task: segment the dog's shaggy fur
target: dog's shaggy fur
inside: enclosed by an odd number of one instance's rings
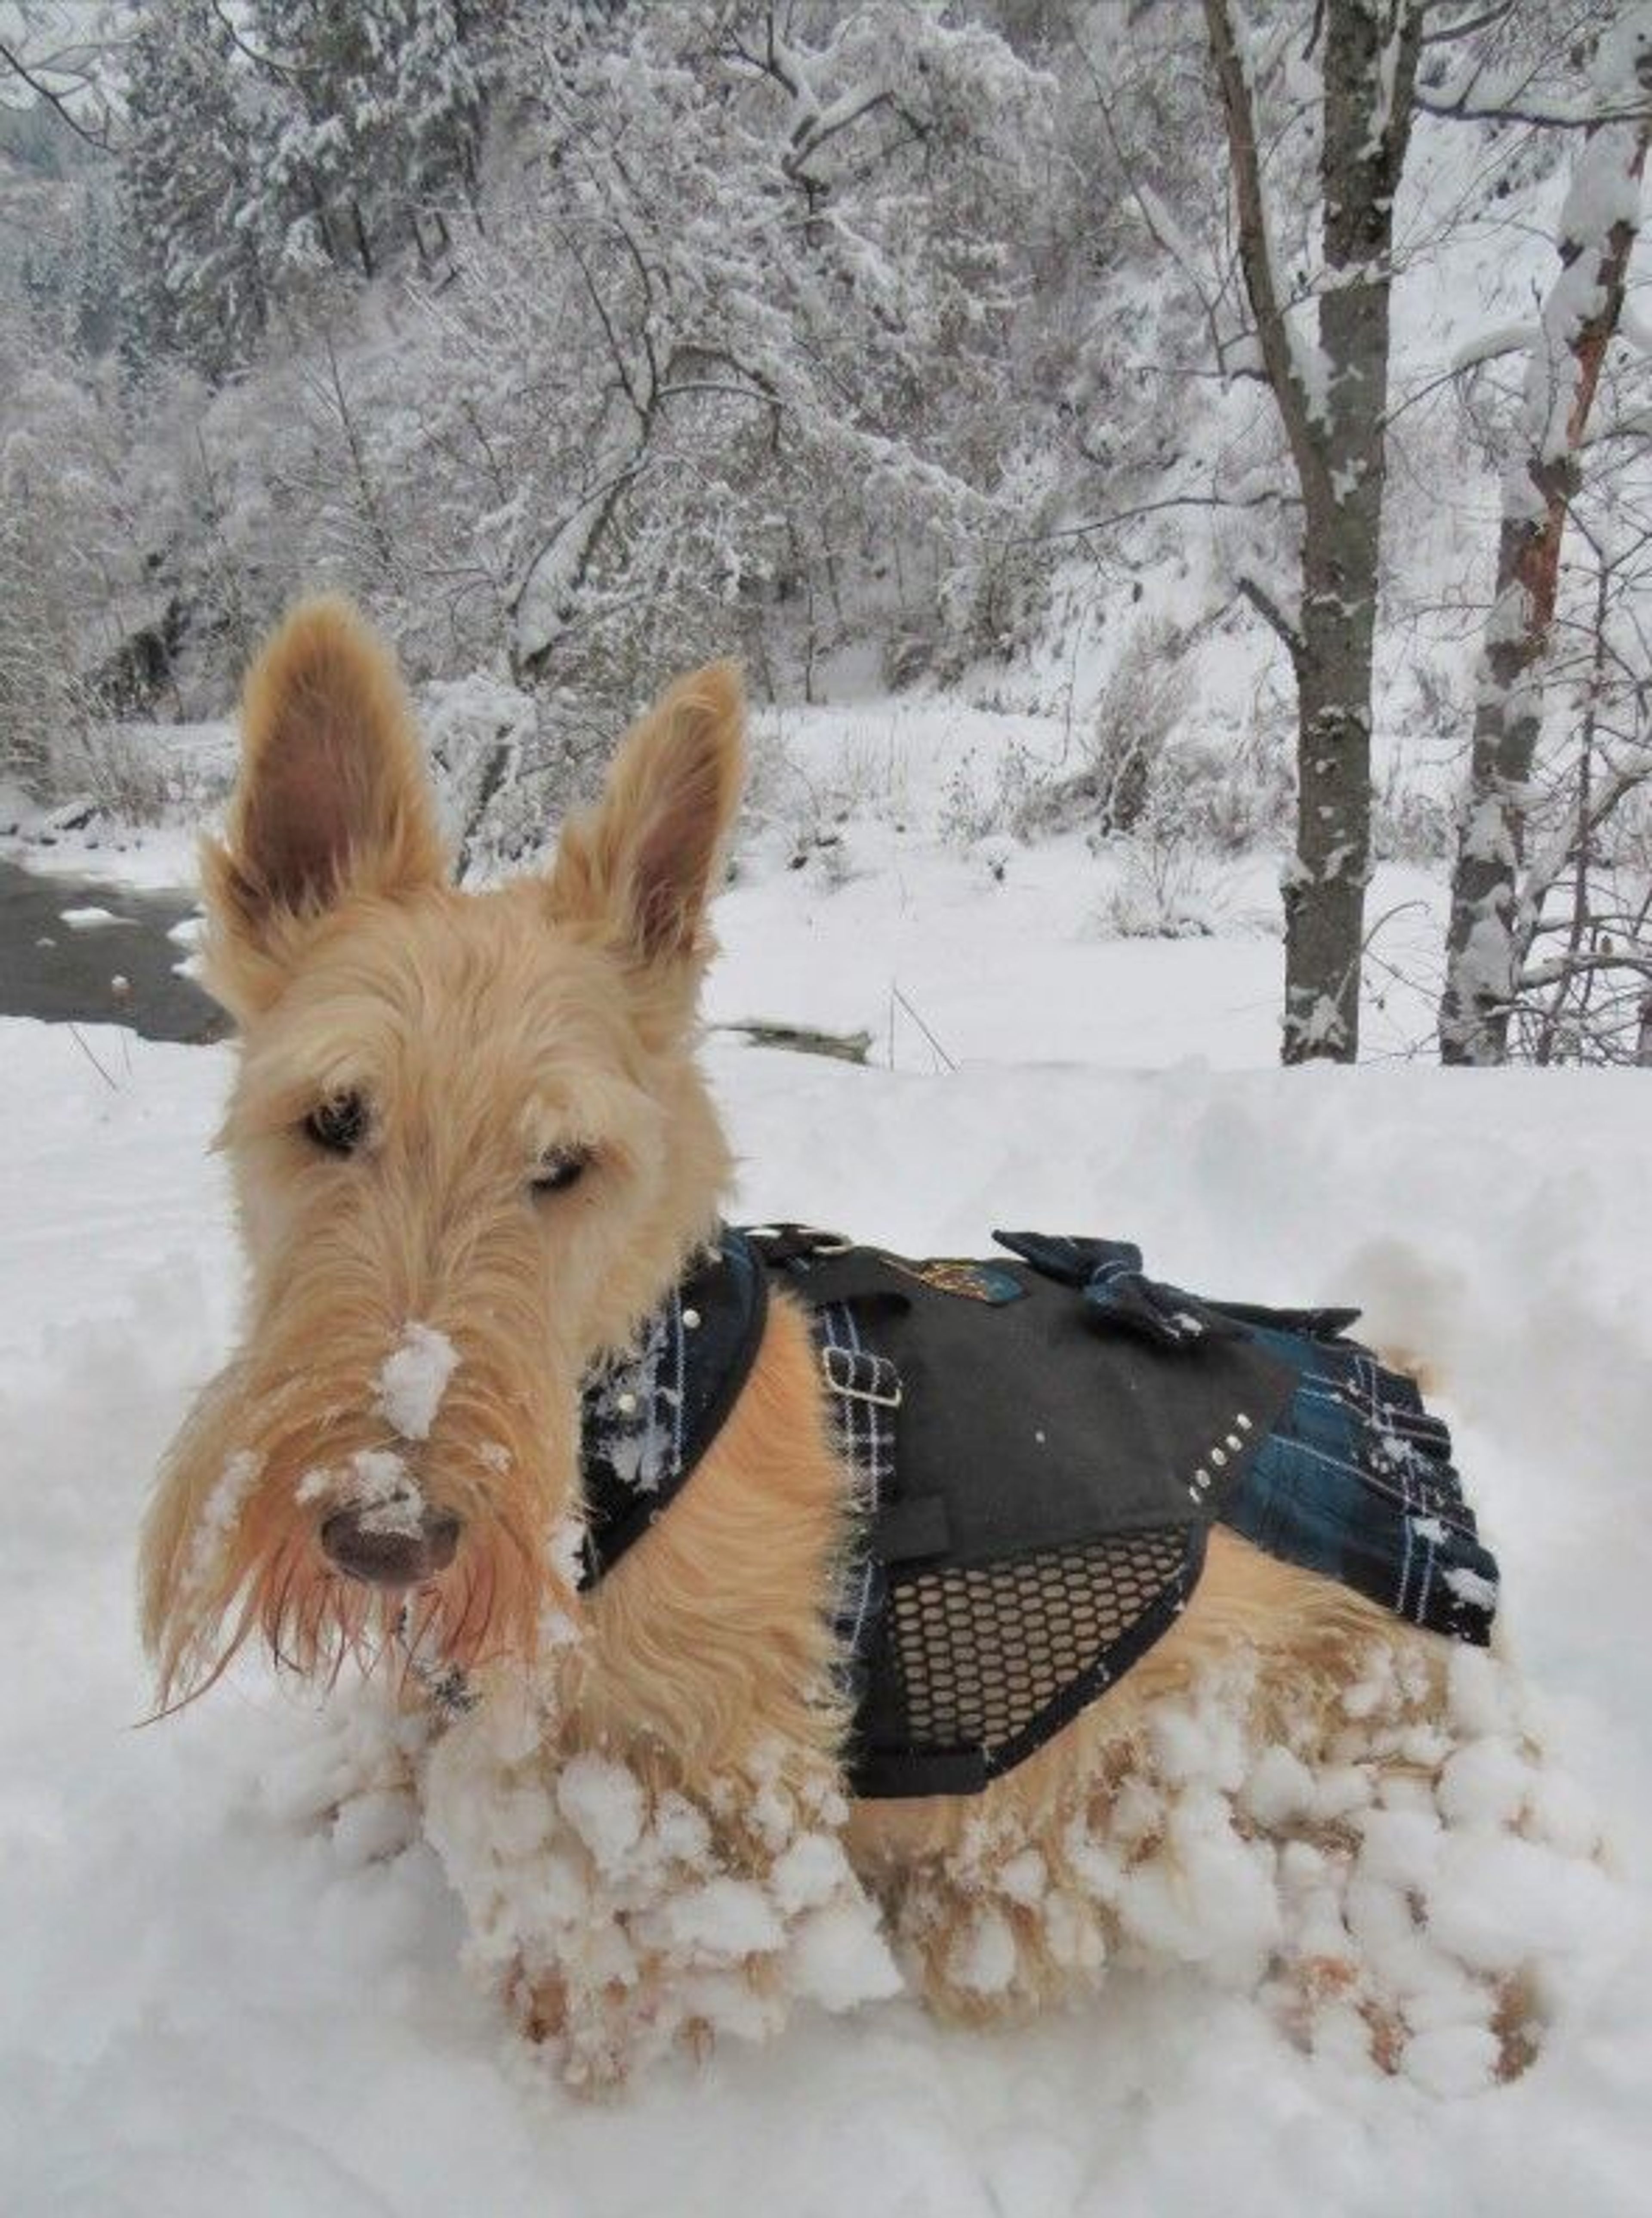
[[[576,1592],[579,1385],[593,1363],[623,1348],[717,1224],[731,1161],[693,1053],[708,911],[742,782],[741,697],[726,666],[682,680],[624,742],[597,809],[566,827],[550,873],[474,895],[452,889],[406,703],[387,654],[345,604],[304,606],[267,648],[245,691],[243,768],[225,842],[205,850],[208,982],[240,1026],[239,1068],[225,1129],[252,1275],[243,1350],[202,1397],[164,1470],[143,1540],[143,1620],[167,1702],[200,1690],[249,1639],[312,1678],[387,1657],[434,1727],[418,1759],[429,1828],[470,1909],[477,1944],[529,2030],[555,2045],[571,2079],[604,2082],[684,2036],[767,2030],[798,1993],[840,2007],[894,1982],[887,1942],[933,2006],[968,2019],[1040,2005],[1093,1979],[1108,1956],[1164,1955],[1274,1988],[1293,2023],[1340,2025],[1388,2064],[1439,2032],[1442,1979],[1487,2070],[1509,2072],[1529,2054],[1538,1999],[1518,1944],[1452,1943],[1443,1818],[1532,1841],[1561,1833],[1495,1670],[1218,1529],[1191,1606],[1124,1683],[980,1798],[851,1805],[828,1610],[853,1517],[804,1318],[777,1298],[752,1381],[686,1494],[593,1593]],[[419,1329],[445,1359],[410,1413],[386,1368]],[[317,1139],[314,1112],[343,1104],[343,1129]],[[349,1558],[363,1545],[388,1547],[387,1571]]]

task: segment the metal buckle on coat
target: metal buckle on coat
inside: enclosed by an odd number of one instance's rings
[[[820,1348],[820,1360],[824,1380],[830,1391],[843,1397],[890,1409],[901,1406],[902,1389],[898,1374],[885,1359],[829,1343]]]

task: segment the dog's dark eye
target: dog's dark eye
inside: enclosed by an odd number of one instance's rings
[[[589,1167],[591,1160],[591,1150],[574,1147],[550,1149],[542,1157],[531,1182],[535,1193],[548,1193],[564,1191],[575,1184]]]
[[[367,1134],[368,1119],[366,1104],[358,1093],[348,1092],[333,1096],[320,1105],[306,1118],[304,1128],[309,1137],[319,1146],[331,1153],[345,1156],[355,1152]]]

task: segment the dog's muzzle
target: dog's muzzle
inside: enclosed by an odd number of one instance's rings
[[[415,1529],[386,1529],[374,1524],[373,1512],[346,1509],[329,1514],[320,1527],[321,1548],[335,1568],[350,1578],[367,1584],[392,1589],[416,1587],[434,1580],[453,1563],[461,1529],[461,1519],[450,1512],[423,1509]]]

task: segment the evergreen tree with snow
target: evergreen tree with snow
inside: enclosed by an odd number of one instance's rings
[[[208,0],[148,0],[134,26],[128,58],[127,131],[121,163],[121,201],[132,277],[133,344],[139,356],[176,353],[216,376],[248,359],[271,313],[270,242],[257,152],[263,118],[263,100],[226,23]]]

